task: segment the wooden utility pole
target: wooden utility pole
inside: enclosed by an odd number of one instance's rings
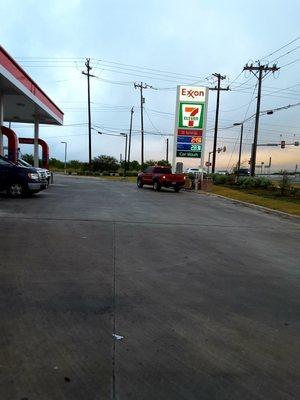
[[[87,69],[87,72],[82,71],[82,74],[86,75],[87,77],[88,100],[88,134],[89,142],[88,140],[89,146],[89,170],[90,172],[92,168],[91,163],[92,165],[92,152],[91,133],[91,128],[92,130],[91,123],[91,117],[90,98],[90,77],[92,77],[94,76],[90,74],[90,69],[91,71],[92,67],[90,67],[90,58],[87,58],[86,61],[85,65]]]
[[[254,137],[252,148],[251,159],[251,176],[255,176],[256,159],[257,147],[258,135],[259,123],[260,109],[261,99],[262,81],[269,73],[273,73],[279,70],[275,63],[271,68],[267,65],[261,65],[258,60],[256,67],[252,64],[248,65],[247,63],[243,70],[245,71],[247,70],[254,74],[254,75],[258,80],[258,85],[257,102],[255,122]]]
[[[216,107],[215,124],[214,135],[213,152],[212,169],[212,173],[216,172],[215,171],[216,157],[217,150],[216,152],[217,146],[217,141],[218,127],[219,111],[220,95],[220,91],[228,91],[230,87],[225,88],[221,88],[221,80],[227,79],[226,78],[226,76],[222,76],[222,75],[218,73],[214,73],[213,76],[217,78],[217,84],[218,85],[213,88],[209,88],[209,90],[216,90],[217,92],[217,102]]]
[[[141,165],[143,169],[144,159],[144,131],[143,112],[143,104],[145,103],[145,99],[143,96],[143,89],[151,88],[153,87],[145,83],[141,82],[140,84],[134,83],[134,87],[135,89],[139,88],[140,90],[140,98],[141,118]]]

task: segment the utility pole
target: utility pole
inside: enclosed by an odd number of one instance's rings
[[[128,152],[128,170],[130,167],[130,160],[131,144],[131,139],[132,129],[133,117],[134,111],[134,107],[131,108],[130,125],[129,135]]]
[[[240,172],[241,162],[242,144],[243,138],[243,134],[244,122],[240,123],[234,123],[233,126],[241,126],[240,136],[239,153],[237,168],[237,174],[239,177]]]
[[[143,113],[143,104],[145,103],[145,99],[143,96],[143,89],[151,88],[153,87],[145,83],[141,82],[140,84],[134,83],[134,87],[135,89],[139,88],[140,90],[140,100],[141,106],[140,104],[141,112],[141,165],[143,169],[144,159],[144,132]]]
[[[169,138],[167,138],[166,141],[166,160],[167,164],[169,161],[168,157],[169,151]]]
[[[92,156],[92,152],[91,133],[91,129],[92,131],[91,124],[91,117],[90,98],[90,77],[94,77],[95,76],[90,74],[90,69],[91,71],[92,67],[90,67],[90,58],[87,58],[86,61],[85,65],[87,69],[87,72],[82,71],[82,75],[83,74],[87,76],[88,99],[88,126],[89,146],[89,171],[91,171]]]
[[[260,109],[261,99],[262,81],[269,73],[273,73],[279,70],[275,63],[271,68],[267,64],[262,66],[258,60],[256,67],[252,64],[248,65],[247,63],[243,70],[246,71],[250,71],[258,80],[257,104],[255,122],[254,137],[252,149],[251,160],[251,176],[255,176],[256,159],[257,147],[258,135],[259,123]]]
[[[220,91],[228,91],[230,87],[225,88],[221,88],[220,83],[221,85],[221,80],[227,79],[226,78],[226,76],[222,76],[222,75],[218,73],[214,73],[213,76],[217,78],[217,84],[218,85],[213,88],[209,88],[209,90],[216,90],[217,92],[217,102],[216,109],[215,122],[214,135],[213,152],[212,169],[212,173],[216,172],[215,171],[217,143],[218,124],[219,114],[219,109],[220,95]]]

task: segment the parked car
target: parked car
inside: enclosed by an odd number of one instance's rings
[[[200,174],[201,173],[199,169],[200,168],[189,168],[186,170],[186,174],[191,174],[195,175],[195,176]]]
[[[49,186],[51,178],[51,174],[49,170],[44,168],[36,168],[36,169],[40,174],[42,179],[46,179]],[[29,168],[33,168],[33,166],[24,160],[22,159],[18,159],[18,164],[22,166],[28,167]]]
[[[235,172],[235,175],[244,176],[250,176],[250,170],[246,168],[240,168],[238,171],[238,168]]]
[[[0,191],[6,191],[10,196],[15,197],[20,197],[26,194],[36,193],[46,188],[47,184],[46,180],[43,180],[40,175],[36,169],[32,167],[30,168],[18,165],[11,162],[4,157],[0,156]]]
[[[206,173],[206,169],[205,168],[201,169],[203,168],[189,168],[186,170],[186,174],[193,174],[197,175],[202,173],[203,171],[204,175]]]
[[[162,187],[169,188],[173,188],[175,192],[179,192],[181,188],[185,185],[185,180],[186,178],[184,174],[172,174],[172,171],[170,167],[158,166],[149,166],[146,170],[140,173],[137,178],[137,185],[140,189],[145,185],[152,185],[154,190],[159,191]]]

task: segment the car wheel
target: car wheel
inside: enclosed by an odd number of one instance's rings
[[[137,186],[138,188],[142,188],[143,186],[143,182],[141,178],[138,178],[137,181]]]
[[[160,191],[161,187],[161,186],[157,180],[156,179],[153,183],[153,189],[157,191]]]
[[[179,187],[174,187],[174,191],[177,193],[182,189]]]
[[[10,185],[7,191],[9,196],[14,197],[14,198],[21,197],[24,193],[25,192],[24,187],[22,184],[18,183],[15,183]]]

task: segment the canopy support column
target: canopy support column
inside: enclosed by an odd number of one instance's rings
[[[38,141],[39,137],[39,116],[37,115],[35,115],[34,130],[34,167],[39,167],[39,145]]]
[[[4,107],[3,100],[3,96],[0,92],[0,155],[4,155],[3,142],[3,135],[1,130],[1,126],[3,126],[4,120]]]

